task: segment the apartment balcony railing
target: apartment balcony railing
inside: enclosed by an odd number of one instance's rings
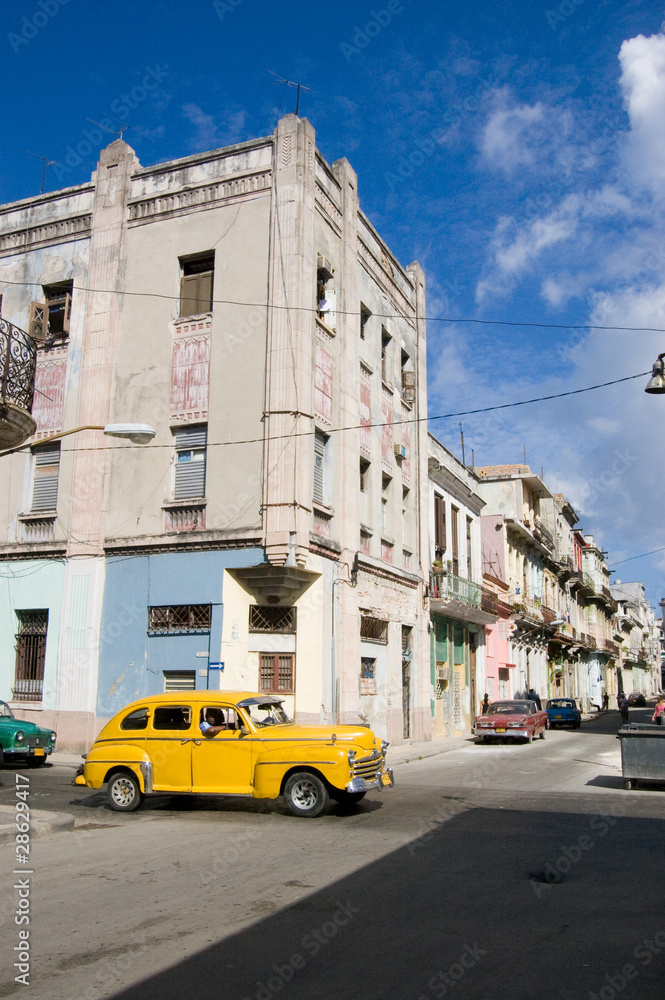
[[[534,517],[533,532],[536,539],[549,548],[553,550],[554,548],[554,537],[542,521],[538,517]]]
[[[0,317],[0,449],[9,449],[19,446],[34,433],[36,426],[31,414],[33,400],[37,349],[36,342],[22,330]]]
[[[593,593],[597,590],[596,589],[593,579],[589,573],[583,573],[583,582],[585,586]]]
[[[481,608],[483,588],[478,584],[450,573],[430,573],[430,593],[432,597],[442,599],[455,600],[475,608]]]

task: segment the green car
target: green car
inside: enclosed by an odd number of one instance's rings
[[[9,706],[4,701],[0,701],[0,764],[16,761],[26,761],[31,766],[37,767],[45,764],[48,756],[55,749],[56,733],[50,730],[43,729],[30,722],[17,720]]]

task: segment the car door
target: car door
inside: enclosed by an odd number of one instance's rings
[[[153,768],[153,790],[189,792],[192,784],[191,769],[193,725],[193,715],[192,706],[180,702],[169,704],[158,704],[153,710],[147,735],[147,745]]]
[[[192,791],[222,794],[251,794],[253,782],[253,762],[257,736],[241,730],[242,721],[237,711],[231,706],[215,702],[215,706],[224,712],[226,729],[207,739],[201,732],[194,738],[192,746]],[[201,710],[201,718],[205,717],[206,708]],[[201,720],[197,719],[196,724],[197,729]]]

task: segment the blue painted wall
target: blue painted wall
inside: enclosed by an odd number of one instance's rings
[[[137,556],[114,556],[107,559],[101,630],[97,704],[97,716],[110,717],[133,699],[164,691],[164,670],[195,670],[197,688],[207,688],[207,677],[198,677],[198,671],[207,668],[208,658],[195,656],[197,652],[219,651],[221,647],[223,612],[223,574],[225,569],[257,565],[265,560],[262,548],[210,552],[166,553]],[[180,604],[212,604],[211,633],[176,635],[149,635],[148,630],[148,607]]]

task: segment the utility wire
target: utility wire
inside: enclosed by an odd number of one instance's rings
[[[496,325],[509,327],[572,330],[598,330],[628,332],[648,332],[665,333],[665,328],[614,326],[601,325],[588,323],[580,324],[545,323],[532,321],[515,321],[488,319],[470,317],[426,316],[422,318],[425,322],[456,323],[466,323],[492,326]],[[270,304],[266,302],[252,302],[228,299],[212,299],[213,305],[227,305],[252,308],[267,308],[318,314],[318,309],[314,307]],[[123,291],[88,288],[74,284],[75,290],[92,294],[110,294],[123,296],[144,297],[174,301],[178,295],[138,291]],[[2,279],[2,284],[26,287],[42,287],[39,282],[19,282]],[[409,319],[402,313],[377,313],[371,314],[380,319]],[[360,317],[360,310],[344,310],[336,309],[336,315],[343,316]]]

